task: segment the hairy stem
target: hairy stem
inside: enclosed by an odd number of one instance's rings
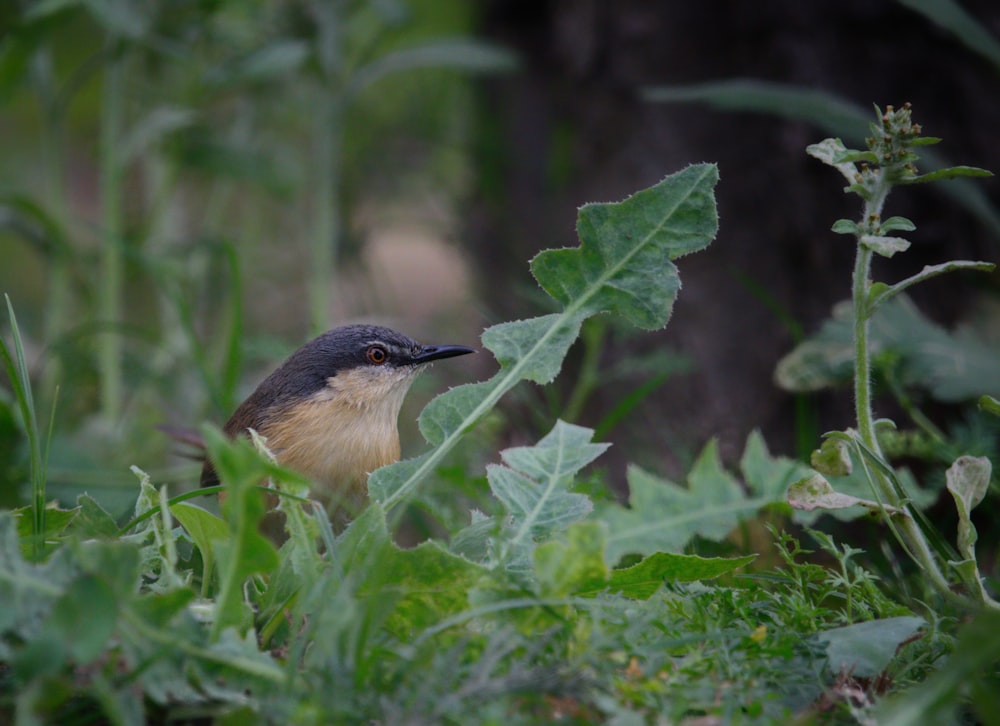
[[[873,252],[859,240],[853,276],[852,295],[854,310],[854,350],[855,358],[854,385],[857,427],[862,443],[880,458],[884,458],[876,436],[871,395],[871,365],[869,343],[870,318],[873,312],[870,294],[871,285],[870,272]],[[873,469],[873,482],[883,502],[902,511],[898,524],[911,554],[937,589],[949,596],[954,595],[923,533],[914,519],[906,502],[899,497],[890,480],[879,469]],[[882,209],[892,186],[883,171],[872,195],[866,202],[861,223],[862,227],[880,218]]]

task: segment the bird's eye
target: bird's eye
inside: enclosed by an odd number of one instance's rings
[[[366,358],[369,363],[376,365],[380,365],[386,362],[388,358],[388,354],[385,348],[379,345],[371,345],[366,352]]]

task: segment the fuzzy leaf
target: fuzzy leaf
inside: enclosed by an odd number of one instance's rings
[[[797,510],[812,511],[817,509],[828,510],[837,510],[857,506],[863,507],[873,512],[881,511],[882,507],[878,502],[864,499],[835,491],[827,479],[820,474],[816,473],[796,482],[788,489],[787,498],[790,505]],[[885,510],[893,514],[899,512],[895,508],[885,505]]]
[[[897,237],[880,236],[870,235],[862,235],[859,240],[861,244],[878,254],[885,257],[891,257],[898,252],[902,252],[909,248],[910,244],[907,240]]]
[[[977,593],[983,601],[988,599],[978,567],[975,550],[975,544],[978,538],[977,531],[971,520],[971,512],[983,499],[989,486],[992,470],[989,459],[982,457],[963,456],[958,458],[946,472],[947,488],[954,498],[959,517],[957,540],[958,550],[964,560],[957,563],[951,563],[959,572],[964,582]]]
[[[385,616],[385,626],[402,637],[411,637],[416,632],[468,607],[468,592],[486,572],[485,568],[444,549],[437,542],[429,541],[411,549],[400,549],[391,540],[386,523],[384,510],[374,503],[350,525],[338,542],[338,556],[346,574],[357,582],[356,597],[374,599],[391,610]]]
[[[523,569],[536,542],[543,541],[588,515],[594,506],[587,496],[568,491],[575,474],[607,449],[608,444],[591,444],[592,430],[558,421],[551,431],[533,447],[519,447],[502,452],[503,465],[493,465],[486,468],[491,491],[503,504],[508,514],[506,526],[499,539],[498,546],[508,568]]]
[[[913,231],[916,229],[916,225],[910,220],[904,217],[898,216],[893,216],[883,221],[879,226],[883,232],[895,231],[899,230],[906,231]]]
[[[818,634],[818,640],[827,642],[827,653],[831,670],[835,673],[846,672],[858,678],[874,678],[885,670],[893,658],[899,646],[926,625],[923,618],[910,615],[863,622],[824,631]]]
[[[847,442],[839,438],[829,437],[824,440],[819,449],[813,451],[810,458],[811,465],[821,474],[828,476],[845,476],[850,474],[852,470],[852,463]]]
[[[906,295],[897,295],[881,303],[871,320],[870,342],[874,361],[877,366],[881,353],[895,351],[899,367],[896,374],[904,385],[925,388],[939,401],[953,402],[976,398],[982,394],[1000,395],[1000,349],[973,331],[949,332],[924,317]],[[820,331],[799,345],[779,362],[775,374],[777,384],[788,391],[806,392],[849,383],[853,373],[853,318],[851,304],[845,301],[834,308],[833,317],[825,322]]]
[[[838,170],[849,183],[854,183],[858,173],[856,166],[852,162],[842,160],[845,154],[849,151],[840,139],[828,138],[819,143],[808,146],[806,150],[807,154]]]
[[[719,177],[715,165],[703,164],[689,167],[618,204],[587,204],[579,213],[580,248],[542,251],[532,262],[532,271],[541,286],[565,307],[560,313],[488,328],[482,336],[483,343],[500,361],[500,371],[489,381],[457,387],[433,400],[420,416],[420,429],[435,448],[422,456],[380,468],[369,479],[369,494],[388,509],[406,499],[457,443],[512,388],[522,380],[549,381],[559,372],[562,362],[584,319],[601,311],[615,312],[642,328],[664,327],[680,285],[673,259],[708,246],[719,225],[712,191]]]
[[[856,223],[847,219],[839,219],[831,226],[831,231],[837,234],[856,235],[859,229]]]
[[[749,494],[744,491],[735,478],[724,470],[719,459],[716,441],[711,441],[700,454],[687,478],[687,487],[657,477],[635,466],[628,468],[628,481],[630,489],[629,506],[623,507],[614,503],[601,503],[594,515],[608,524],[609,532],[606,555],[608,563],[615,563],[625,554],[649,555],[655,552],[679,552],[694,535],[712,539],[722,539],[742,520],[753,516],[762,508],[776,502],[783,502],[786,488],[805,469],[798,462],[769,456],[759,432],[749,437],[741,463]]]

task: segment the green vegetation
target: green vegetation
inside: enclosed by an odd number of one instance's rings
[[[310,482],[277,464],[260,436],[232,441],[208,424],[201,431],[223,485],[192,492],[193,468],[158,471],[151,412],[174,406],[218,418],[234,409],[247,358],[274,360],[284,349],[246,335],[246,293],[271,263],[253,259],[261,237],[294,238],[307,262],[303,329],[327,326],[331,274],[357,247],[348,222],[371,160],[405,115],[429,137],[459,117],[460,84],[413,80],[425,68],[460,74],[502,71],[512,65],[507,53],[470,39],[465,5],[445,2],[215,3],[182,4],[60,0],[32,5],[0,44],[0,102],[18,95],[11,125],[38,124],[42,155],[23,188],[0,190],[0,244],[27,244],[46,280],[45,303],[21,306],[17,292],[6,297],[0,346],[5,375],[0,401],[0,723],[456,723],[995,723],[1000,690],[996,528],[975,516],[995,504],[999,407],[996,341],[978,330],[947,330],[922,313],[905,293],[928,278],[993,270],[992,262],[944,261],[893,284],[873,280],[872,261],[905,253],[914,221],[883,215],[890,191],[938,180],[988,226],[998,219],[973,179],[988,173],[971,167],[916,169],[928,144],[907,106],[879,111],[862,150],[828,138],[807,152],[842,173],[862,212],[832,227],[857,245],[850,298],[816,334],[800,337],[775,372],[778,385],[800,394],[851,384],[856,420],[822,438],[809,463],[773,454],[760,431],[750,433],[736,462],[724,462],[717,440],[706,441],[679,482],[631,463],[627,499],[618,501],[600,468],[614,428],[680,364],[659,350],[615,365],[645,374],[593,429],[573,423],[600,382],[615,374],[599,357],[612,336],[640,336],[668,325],[681,284],[682,257],[706,249],[719,231],[714,164],[690,165],[619,203],[587,204],[578,210],[578,247],[542,250],[529,264],[546,314],[487,327],[480,340],[499,367],[488,380],[454,387],[431,401],[418,418],[423,452],[371,474],[369,506],[341,533],[308,498]],[[809,118],[825,129],[856,128],[863,113],[831,99],[751,83],[649,91],[653,101],[704,99]],[[497,450],[498,403],[531,385],[557,380],[577,340],[584,349],[575,381],[539,440]],[[70,116],[91,107],[98,202],[89,226],[68,209]],[[995,61],[996,49],[952,3],[909,2]],[[267,488],[285,513],[287,540],[279,547],[260,534]],[[461,187],[461,162],[438,148],[419,152],[445,185]],[[922,404],[978,400],[964,421],[939,423]],[[874,418],[874,385],[890,394],[910,423]],[[401,547],[399,530],[414,511],[431,523],[417,545]],[[124,192],[138,178],[144,191],[139,202]]]
[[[489,328],[482,339],[501,365],[493,379],[452,389],[431,402],[419,423],[431,446],[426,454],[376,471],[369,484],[373,502],[339,537],[305,497],[309,483],[273,463],[262,440],[228,441],[212,427],[203,431],[226,493],[221,518],[136,471],[140,491],[133,520],[121,526],[89,495],[73,509],[44,508],[45,456],[14,312],[10,310],[12,347],[2,349],[30,445],[34,504],[0,515],[0,585],[3,712],[39,723],[106,721],[124,724],[200,717],[280,723],[569,721],[631,723],[713,716],[729,723],[840,721],[904,722],[917,708],[943,716],[961,707],[960,692],[971,692],[973,708],[988,708],[991,658],[999,639],[992,599],[979,573],[969,512],[983,498],[990,475],[988,459],[961,458],[949,471],[948,486],[959,506],[958,555],[944,562],[930,548],[945,537],[920,525],[919,511],[879,449],[865,388],[869,377],[866,327],[875,307],[921,278],[969,264],[949,263],[892,286],[869,282],[871,253],[894,254],[906,245],[885,232],[914,226],[907,220],[878,218],[888,189],[914,180],[916,134],[906,108],[881,115],[872,150],[855,153],[830,140],[809,151],[842,170],[866,207],[860,223],[838,222],[834,230],[856,234],[860,254],[854,289],[858,427],[829,437],[812,462],[817,469],[769,454],[760,435],[750,436],[737,476],[725,470],[712,443],[700,455],[683,487],[633,468],[629,506],[593,499],[576,488],[578,474],[606,450],[589,429],[561,421],[535,445],[505,449],[486,473],[489,491],[465,526],[406,550],[393,543],[390,525],[405,502],[420,501],[436,468],[518,381],[550,382],[588,316],[612,313],[646,329],[666,325],[680,284],[674,259],[706,247],[717,232],[713,165],[692,166],[617,204],[585,205],[579,212],[579,248],[543,251],[531,263],[537,281],[562,307],[561,312]],[[931,590],[902,591],[867,568],[859,550],[808,529],[820,552],[804,550],[796,537],[771,529],[777,564],[745,571],[758,553],[705,557],[696,551],[725,537],[764,511],[788,513],[785,497],[804,509],[845,504],[822,474],[846,474],[852,466],[864,470],[874,500],[859,501],[883,521],[922,570]],[[289,540],[278,550],[256,530],[265,510],[257,483],[268,478],[281,494]],[[973,615],[966,630],[955,641],[956,621]]]

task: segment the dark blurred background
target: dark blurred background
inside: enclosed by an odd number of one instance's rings
[[[95,2],[0,4],[0,134],[0,290],[9,293],[28,347],[43,419],[60,386],[49,491],[70,501],[83,489],[126,507],[134,487],[127,465],[139,464],[159,481],[191,482],[194,468],[177,460],[154,425],[221,421],[269,368],[313,333],[330,325],[363,319],[387,323],[429,342],[473,343],[484,326],[552,310],[528,273],[527,261],[542,248],[576,245],[575,210],[588,201],[616,201],[693,162],[718,162],[720,233],[709,250],[678,262],[684,287],[665,331],[639,334],[605,318],[590,321],[556,385],[518,389],[479,434],[492,447],[533,442],[560,416],[591,427],[615,445],[601,464],[619,488],[629,461],[677,478],[709,437],[719,437],[725,459],[737,460],[749,430],[762,428],[772,451],[804,457],[823,431],[851,424],[851,395],[845,390],[796,393],[775,385],[775,365],[849,296],[853,243],[828,231],[834,220],[860,212],[838,174],[805,154],[805,147],[834,134],[857,146],[876,105],[911,103],[926,134],[945,139],[934,151],[943,161],[1000,169],[1000,9],[995,2],[735,2],[372,0],[368,2]],[[891,282],[952,258],[995,260],[1000,256],[1000,186],[995,179],[899,190],[886,211],[915,220],[912,250],[876,264],[876,275]],[[1000,276],[961,272],[915,288],[913,298],[932,323],[970,331],[982,351],[1000,345]],[[17,502],[26,462],[11,395],[0,387],[0,504]],[[435,391],[494,371],[486,355],[463,366],[439,366],[415,391],[403,413],[404,451],[420,450],[414,417]],[[909,394],[922,408],[968,427],[974,398],[941,397],[918,388]],[[895,415],[901,403],[890,395],[879,408]],[[995,394],[999,378],[974,382]]]

